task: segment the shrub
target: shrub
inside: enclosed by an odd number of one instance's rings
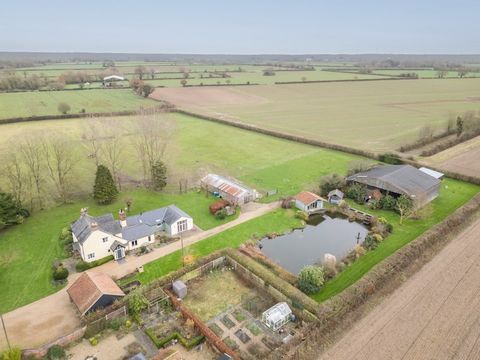
[[[96,260],[92,262],[86,262],[82,260],[76,263],[76,272],[80,272],[96,267],[108,262],[114,259],[114,255],[109,255],[109,256]]]
[[[402,164],[403,163],[399,156],[395,154],[390,153],[386,153],[384,154],[380,154],[378,157],[378,159],[382,162],[389,164],[396,165]]]
[[[385,209],[386,210],[391,210],[395,209],[396,203],[396,199],[392,196],[388,194],[384,196],[379,200],[381,208]]]
[[[378,233],[374,233],[372,236],[377,243],[378,241],[378,243],[383,241],[383,237],[379,234]]]
[[[216,219],[221,220],[225,219],[227,217],[227,213],[226,209],[221,209],[219,210],[215,213],[215,215]]]
[[[46,356],[48,360],[59,360],[66,359],[66,353],[64,349],[60,346],[59,345],[55,345],[49,348]]]
[[[344,188],[346,184],[345,181],[344,177],[338,174],[334,173],[329,175],[323,176],[320,180],[319,186],[320,194],[324,196],[325,196],[331,191],[336,189],[340,189]]]
[[[308,213],[307,213],[304,211],[298,210],[297,212],[296,210],[295,217],[304,221],[307,221],[309,217]]]
[[[4,351],[1,355],[2,355],[1,358],[3,360],[21,360],[22,354],[22,353],[21,349],[17,347],[13,347],[13,348]]]
[[[96,346],[98,343],[98,339],[95,337],[91,337],[89,340],[89,341],[92,346]]]
[[[367,189],[365,185],[356,183],[352,185],[348,188],[346,192],[346,196],[351,199],[360,204],[364,203],[367,192]]]
[[[321,267],[309,265],[304,267],[301,271],[298,276],[297,283],[298,288],[302,291],[307,294],[313,294],[319,292],[324,283],[324,271]]]
[[[119,330],[122,324],[122,319],[112,319],[108,324],[108,325],[112,330],[117,331]]]
[[[54,280],[58,281],[67,279],[69,274],[69,273],[68,269],[67,269],[62,266],[59,266],[55,268],[53,272],[53,276]]]
[[[64,115],[68,113],[71,109],[70,105],[64,102],[60,102],[57,108],[60,113],[64,114]]]
[[[127,301],[129,313],[133,315],[138,315],[140,314],[142,310],[146,309],[148,305],[148,301],[143,294],[138,291],[136,291],[128,295]]]

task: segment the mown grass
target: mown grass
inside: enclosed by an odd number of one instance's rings
[[[155,193],[144,190],[136,190],[130,192],[122,193],[117,202],[107,206],[98,206],[93,201],[89,200],[52,208],[35,214],[20,225],[15,226],[0,233],[0,243],[2,247],[0,255],[0,312],[5,312],[33,301],[52,293],[59,289],[51,284],[51,266],[53,261],[64,257],[65,255],[58,241],[58,236],[63,228],[78,218],[80,207],[88,207],[91,215],[99,215],[110,212],[116,217],[119,209],[125,206],[124,200],[128,198],[133,199],[132,214],[168,205],[175,204],[193,217],[195,223],[203,229],[208,229],[232,220],[238,215],[222,220],[217,220],[208,211],[208,205],[214,201],[211,197],[207,198],[203,193],[190,192],[182,195]]]
[[[352,204],[353,207],[366,211],[380,217],[385,217],[394,227],[393,233],[388,237],[373,251],[369,252],[344,270],[334,279],[326,284],[320,292],[311,297],[320,302],[326,300],[342,291],[354,283],[374,266],[387,257],[411,241],[436,224],[440,222],[450,214],[469,200],[480,190],[479,186],[447,178],[442,181],[440,192],[440,196],[431,203],[431,214],[427,217],[421,220],[414,220],[408,219],[404,221],[402,225],[399,224],[400,218],[394,211],[372,210],[365,206],[361,206],[357,204]]]

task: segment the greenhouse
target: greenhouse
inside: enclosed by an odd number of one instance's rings
[[[283,302],[278,303],[267,310],[262,314],[262,321],[266,326],[275,331],[279,329],[291,320],[293,314],[287,303]]]

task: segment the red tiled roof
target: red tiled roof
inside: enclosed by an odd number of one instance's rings
[[[67,291],[70,297],[79,310],[82,315],[86,313],[98,300],[103,295],[125,296],[125,295],[115,282],[106,274],[92,271],[86,271],[73,283]]]
[[[320,200],[325,200],[321,197],[320,196],[308,191],[303,191],[296,195],[295,198],[296,199],[302,202],[303,204],[308,205],[315,201]]]

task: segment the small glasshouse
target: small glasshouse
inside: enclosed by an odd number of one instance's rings
[[[262,322],[268,327],[275,331],[279,329],[288,322],[292,319],[292,312],[290,308],[287,303],[283,302],[278,303],[267,310],[262,314]]]

